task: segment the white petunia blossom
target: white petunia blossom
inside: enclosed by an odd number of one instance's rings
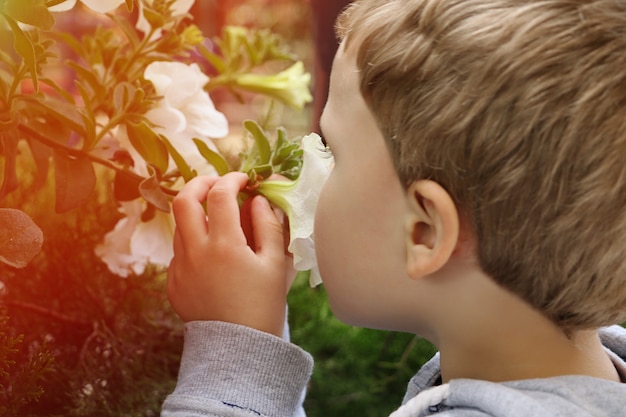
[[[130,201],[122,202],[119,211],[126,215],[116,225],[114,229],[106,234],[103,242],[96,247],[96,253],[107,265],[110,271],[122,277],[127,277],[130,273],[139,274],[143,273],[147,265],[167,266],[173,257],[173,249],[172,245],[175,225],[172,213],[165,213],[157,210],[150,221],[143,222],[140,217],[146,208],[146,202],[140,198]]]
[[[208,94],[203,88],[209,79],[195,63],[190,65],[178,62],[162,61],[156,61],[147,66],[144,72],[144,78],[153,84],[158,95],[163,97],[154,108],[145,113],[146,118],[156,125],[156,132],[164,135],[182,156],[191,167],[197,170],[199,174],[215,174],[214,168],[201,155],[192,139],[197,138],[206,143],[212,150],[218,151],[211,139],[225,137],[229,130],[229,125],[225,115],[217,110]]]
[[[114,10],[123,3],[126,1],[124,0],[81,0],[79,1],[92,10],[99,13],[106,13]],[[61,12],[69,10],[73,8],[77,2],[77,0],[67,0],[55,6],[51,6],[47,9],[52,12]]]
[[[144,78],[153,84],[157,94],[161,97],[156,106],[145,114],[146,118],[156,125],[155,132],[165,136],[181,155],[186,162],[201,175],[215,175],[216,171],[199,152],[193,140],[195,138],[202,140],[211,150],[218,151],[212,139],[228,135],[229,125],[225,116],[215,109],[213,102],[203,88],[209,78],[202,72],[197,64],[188,65],[180,62],[158,61],[152,63],[145,69]],[[104,242],[96,248],[96,253],[108,266],[113,273],[124,277],[131,273],[140,274],[144,271],[147,264],[166,266],[173,257],[172,247],[174,228],[174,222],[171,213],[164,213],[158,210],[151,220],[144,222],[140,219],[148,204],[140,198],[129,202],[122,202],[120,212],[125,215],[105,237]],[[146,162],[132,145],[124,126],[120,126],[116,133],[116,137],[119,142],[119,148],[127,150],[134,162],[133,171],[143,177],[148,177],[150,173]],[[174,167],[174,162],[170,160],[170,168]]]
[[[317,265],[313,233],[314,229],[314,215],[321,190],[330,172],[334,160],[330,151],[326,148],[317,134],[309,134],[302,139],[302,145],[304,153],[302,170],[297,180],[293,181],[270,180],[262,182],[259,186],[258,191],[288,215],[290,229],[290,241],[288,249],[293,255],[294,268],[299,271],[311,271],[310,278],[310,285],[315,286],[321,283],[321,278]]]

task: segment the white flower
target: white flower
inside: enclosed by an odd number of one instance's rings
[[[202,89],[209,79],[196,64],[187,65],[179,62],[158,61],[152,63],[145,69],[144,78],[153,84],[157,94],[162,97],[153,108],[146,113],[145,117],[156,125],[155,131],[165,136],[181,155],[186,162],[201,175],[215,175],[216,171],[201,155],[192,139],[197,138],[203,141],[213,150],[218,151],[211,139],[227,136],[229,126],[226,117],[216,109],[208,94]],[[115,274],[125,277],[130,273],[141,274],[148,264],[167,266],[174,255],[172,247],[174,227],[173,215],[157,210],[153,218],[146,222],[140,220],[147,204],[142,198],[131,201],[121,203],[120,212],[125,215],[105,237],[104,242],[96,248],[96,253]],[[150,175],[146,162],[131,144],[125,126],[120,126],[116,133],[120,148],[127,150],[134,162],[133,171],[144,178]],[[175,163],[170,159],[170,169]]]
[[[135,27],[146,34],[148,34],[152,28],[150,22],[146,18],[144,14],[144,4],[152,6],[155,0],[141,0],[137,3],[139,4],[138,18]],[[170,11],[172,17],[182,16],[189,12],[195,1],[196,0],[175,0],[171,6]],[[160,37],[162,32],[160,28],[156,28],[151,40]]]
[[[190,65],[178,62],[162,61],[156,61],[147,66],[144,72],[144,78],[153,84],[158,95],[163,97],[156,106],[145,114],[146,118],[158,126],[155,131],[166,136],[173,145],[191,167],[197,170],[199,174],[211,174],[215,172],[210,164],[202,157],[192,139],[197,138],[206,143],[212,150],[218,151],[211,139],[224,137],[228,134],[229,125],[225,115],[217,110],[208,94],[203,88],[209,79],[195,63]]]
[[[127,216],[118,221],[114,229],[105,235],[104,242],[96,247],[96,253],[107,265],[110,271],[122,277],[127,277],[130,273],[139,274],[143,273],[147,265],[167,266],[173,257],[174,220],[171,213],[165,213],[157,210],[150,221],[142,222],[141,216],[146,207],[146,203],[142,198],[126,202],[121,202],[120,212]]]
[[[294,266],[297,271],[311,271],[310,280],[311,287],[321,283],[321,279],[317,265],[313,235],[314,225],[314,215],[321,190],[330,172],[333,162],[332,154],[326,148],[317,134],[309,134],[302,139],[302,145],[304,153],[302,170],[297,180],[293,181],[287,181],[273,180],[261,182],[257,190],[287,214],[290,227],[290,241],[288,249],[293,255]]]
[[[115,9],[126,0],[80,0],[83,4],[92,10],[101,13],[106,13]],[[48,10],[52,12],[61,12],[69,10],[73,8],[77,2],[77,0],[67,0],[55,6],[48,7]]]

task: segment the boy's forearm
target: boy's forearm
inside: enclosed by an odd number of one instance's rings
[[[187,322],[185,332],[185,345],[176,389],[163,404],[162,417],[187,416],[237,416],[241,411],[241,416],[259,415],[264,416],[293,416],[299,405],[301,394],[305,388],[312,371],[313,361],[310,355],[296,346],[286,342],[275,336],[242,326],[220,322],[197,322]]]

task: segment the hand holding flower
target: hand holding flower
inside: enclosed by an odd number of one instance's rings
[[[173,307],[184,321],[211,320],[236,323],[280,336],[282,335],[285,316],[286,296],[289,284],[286,271],[289,260],[285,254],[283,228],[266,199],[260,196],[254,197],[250,207],[251,236],[245,236],[237,196],[248,182],[248,176],[241,173],[230,173],[220,177],[196,177],[183,188],[173,202],[173,209],[177,225],[174,241],[174,256],[168,271],[168,296]],[[205,215],[204,202],[208,210]]]
[[[310,271],[309,281],[312,287],[319,285],[322,281],[317,265],[313,232],[314,226],[314,216],[320,192],[328,177],[334,161],[332,154],[322,142],[321,138],[316,134],[312,133],[302,138],[303,158],[302,170],[297,180],[292,181],[270,180],[262,182],[257,191],[266,197],[287,214],[290,225],[290,239],[288,247],[289,252],[293,254],[293,263],[296,270],[301,271]]]

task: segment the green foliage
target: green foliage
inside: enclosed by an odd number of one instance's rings
[[[215,68],[220,74],[209,84],[209,88],[230,84],[238,76],[248,73],[253,69],[275,60],[295,60],[295,56],[286,48],[279,36],[267,30],[261,30],[250,32],[241,27],[228,26],[224,28],[220,39],[215,40],[220,52],[218,55],[202,45],[198,48],[200,52]]]
[[[292,341],[311,353],[316,361],[314,372],[308,391],[305,406],[308,417],[336,416],[386,416],[400,405],[409,380],[414,374],[435,352],[435,347],[425,340],[412,335],[353,327],[342,323],[332,315],[323,288],[310,288],[307,280],[297,280],[289,297]]]
[[[250,120],[245,120],[244,125],[247,132],[253,139],[253,144],[251,148],[241,155],[241,165],[239,170],[248,174],[250,178],[250,183],[253,187],[257,182],[268,178],[274,174],[280,175],[293,180],[299,177],[302,166],[302,161],[303,151],[300,147],[299,142],[300,138],[292,139],[288,139],[285,129],[279,127],[276,131],[276,137],[273,141],[268,134],[257,122]]]
[[[53,157],[56,174],[56,211],[61,212],[78,207],[91,197],[96,184],[93,164],[100,164],[119,173],[113,184],[116,190],[113,196],[119,200],[142,197],[159,210],[169,211],[168,197],[175,194],[181,178],[187,180],[194,175],[176,149],[181,139],[157,135],[159,121],[150,120],[147,114],[161,103],[163,98],[143,73],[155,61],[196,65],[204,71],[215,73],[200,89],[208,92],[221,87],[240,97],[245,90],[282,101],[299,108],[312,100],[308,90],[310,75],[303,72],[301,62],[296,71],[289,71],[277,78],[271,75],[260,76],[259,72],[279,72],[266,66],[294,63],[294,59],[278,36],[266,30],[226,27],[221,38],[211,43],[218,46],[209,50],[203,43],[207,41],[198,27],[192,23],[188,14],[176,15],[173,11],[174,0],[163,1],[127,0],[127,9],[94,18],[92,30],[82,34],[55,24],[55,16],[47,7],[60,2],[52,0],[0,0],[0,162],[4,162],[4,173],[0,178],[0,198],[18,188],[19,182],[15,168],[16,148],[24,140],[31,149],[35,161],[45,172]],[[138,2],[143,6],[142,13],[151,26],[147,34],[131,25],[131,10]],[[107,139],[117,139],[120,131],[127,132],[130,144],[125,144],[113,155],[103,156],[112,145],[102,143]],[[148,176],[133,169],[133,151],[150,166]],[[251,72],[255,72],[253,82],[239,83]],[[47,75],[60,69],[63,75],[55,78]],[[170,170],[169,157],[175,160],[177,169]],[[17,22],[32,25],[25,30]],[[283,82],[276,88],[276,79]]]
[[[109,199],[93,200],[82,207],[60,215],[53,215],[53,204],[49,197],[54,191],[49,186],[35,192],[28,184],[12,195],[8,202],[30,214],[45,232],[46,239],[41,252],[22,270],[0,264],[0,279],[6,290],[0,298],[0,305],[11,319],[0,321],[0,403],[5,407],[0,416],[158,416],[163,398],[174,389],[182,345],[182,324],[170,307],[165,295],[163,271],[151,269],[144,274],[123,279],[112,274],[94,253],[94,247],[118,219],[115,205]]]
[[[26,359],[25,363],[20,362],[20,347],[23,343],[24,334],[14,335],[10,334],[9,318],[6,314],[6,308],[0,306],[0,415],[8,417],[19,416],[27,405],[38,400],[44,392],[40,381],[52,370],[53,358],[44,343],[33,347],[33,351]]]

